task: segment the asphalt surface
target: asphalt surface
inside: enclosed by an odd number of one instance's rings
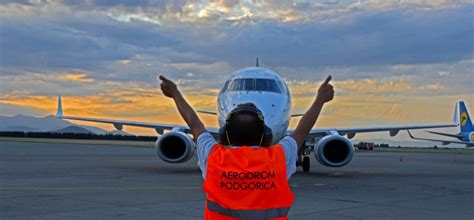
[[[194,158],[183,164],[166,164],[158,159],[151,148],[124,147],[97,145],[0,142],[0,219],[198,219],[202,218],[205,196],[201,189],[202,177]],[[290,213],[290,219],[474,219],[474,154],[402,153],[356,153],[354,159],[348,166],[341,168],[329,168],[321,166],[312,158],[311,173],[298,172],[291,178],[290,183],[296,199]]]

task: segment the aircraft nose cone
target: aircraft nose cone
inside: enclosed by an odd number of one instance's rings
[[[220,107],[224,116],[226,116],[236,107],[240,104],[248,103],[252,103],[256,105],[258,109],[262,112],[265,118],[265,123],[269,126],[273,126],[280,125],[282,120],[288,113],[289,104],[287,99],[282,94],[274,93],[262,93],[256,92],[252,93],[244,92],[233,92],[222,95],[220,102]]]

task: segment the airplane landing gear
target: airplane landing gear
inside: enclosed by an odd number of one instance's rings
[[[309,146],[310,147],[301,148],[299,149],[298,158],[296,165],[298,166],[302,166],[304,172],[309,172],[310,170],[310,160],[309,156],[311,152],[312,150],[313,152],[313,147]]]
[[[308,156],[304,156],[303,159],[302,168],[303,166],[303,171],[305,172],[309,172],[310,170],[310,158]]]
[[[302,161],[300,156],[300,158],[297,162],[297,166],[301,166],[302,167],[304,172],[309,172],[310,170],[310,158],[307,156],[303,156]]]

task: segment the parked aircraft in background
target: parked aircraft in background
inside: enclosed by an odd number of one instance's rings
[[[460,122],[459,124],[460,132],[456,134],[445,133],[432,131],[427,131],[428,133],[456,138],[460,141],[454,140],[446,140],[434,139],[414,137],[407,129],[407,131],[412,139],[421,140],[441,142],[444,146],[451,143],[461,144],[465,144],[467,148],[468,147],[474,147],[474,125],[473,125],[466,106],[464,102],[460,100],[459,105],[459,110],[460,108],[459,115]]]
[[[268,69],[258,67],[252,67],[239,70],[229,76],[220,89],[217,99],[217,112],[201,112],[210,114],[217,115],[219,126],[224,125],[227,114],[239,104],[251,102],[255,104],[263,113],[265,117],[265,124],[272,129],[274,144],[293,131],[288,129],[290,118],[301,114],[291,115],[291,97],[289,89],[283,79],[276,73]],[[324,128],[312,129],[306,139],[303,150],[299,156],[298,165],[303,166],[303,171],[309,171],[310,164],[309,155],[312,151],[317,161],[323,165],[331,167],[341,167],[346,165],[352,160],[354,149],[351,139],[358,133],[388,131],[391,137],[396,135],[402,130],[453,127],[457,126],[457,121],[445,124],[421,125],[391,126],[348,128]],[[68,116],[63,115],[61,97],[58,97],[58,118],[113,124],[116,129],[122,130],[124,125],[131,126],[152,128],[156,130],[159,136],[155,145],[157,155],[163,160],[170,163],[181,163],[191,159],[195,149],[195,144],[189,133],[189,127],[181,125],[102,119]],[[218,128],[207,128],[217,138]],[[169,131],[164,134],[164,130]]]

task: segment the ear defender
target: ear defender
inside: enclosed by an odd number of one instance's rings
[[[273,136],[271,128],[265,125],[264,126],[264,131],[263,129],[262,137],[263,137],[261,141],[260,146],[271,146],[272,144],[272,140]]]
[[[264,117],[262,113],[254,104],[250,103],[246,103],[244,104],[240,104],[229,113],[226,118],[226,124],[219,129],[219,137],[221,144],[226,145],[231,145],[230,138],[227,129],[228,124],[229,126],[229,121],[232,117],[234,115],[238,113],[244,112],[252,114],[256,116],[263,124],[263,130],[262,135],[260,139],[260,146],[270,146],[272,143],[272,139],[273,137],[271,128],[265,125],[264,121]]]
[[[227,127],[227,123],[221,127],[218,132],[220,144],[225,145],[230,145],[230,140],[228,135],[226,125]]]
[[[225,131],[227,143],[230,144],[230,140],[227,129],[226,127]]]

